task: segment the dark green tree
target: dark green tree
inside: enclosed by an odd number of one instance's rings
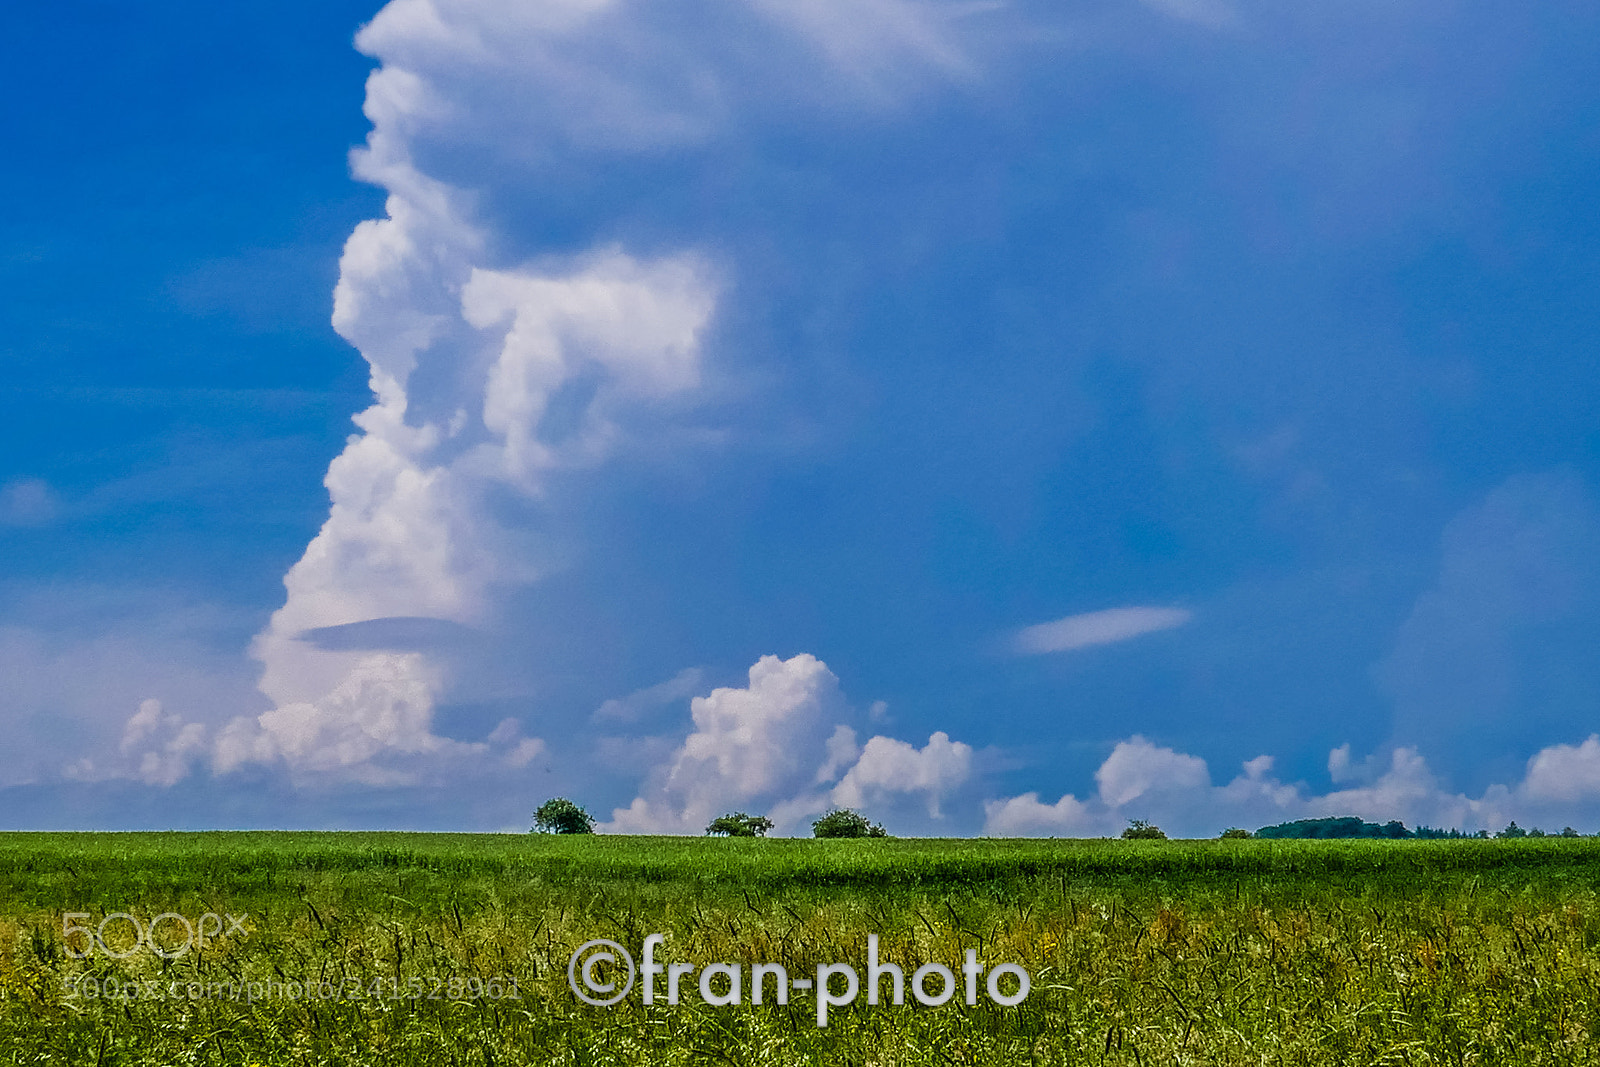
[[[1251,831],[1236,827],[1231,827],[1221,832],[1220,839],[1224,840],[1243,839],[1248,839],[1252,837]]]
[[[764,837],[774,824],[770,818],[763,816],[754,816],[741,812],[733,812],[718,817],[709,824],[705,834],[712,836],[718,835],[732,837]]]
[[[1132,819],[1128,828],[1124,829],[1121,834],[1122,839],[1137,840],[1164,840],[1168,837],[1159,827],[1144,820]]]
[[[881,838],[889,836],[881,825],[869,822],[865,816],[851,809],[834,809],[827,812],[812,824],[814,836],[818,838]]]
[[[559,797],[548,800],[534,812],[533,832],[564,834],[592,834],[595,820],[585,809],[567,798]]]
[[[1508,824],[1509,825],[1495,836],[1504,839],[1509,839],[1522,838],[1528,836],[1527,831],[1517,825],[1514,820]]]
[[[1415,837],[1431,838],[1451,836],[1453,832],[1420,827],[1418,832],[1409,831],[1400,820],[1392,820],[1384,824],[1369,823],[1353,816],[1298,820],[1258,829],[1254,837],[1275,839],[1339,839],[1352,838],[1375,839],[1405,839]]]

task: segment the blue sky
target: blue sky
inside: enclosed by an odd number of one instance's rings
[[[554,792],[578,797],[615,830],[696,831],[721,810],[768,810],[792,833],[830,804],[858,805],[902,833],[1105,834],[1142,817],[1194,835],[1324,813],[1494,829],[1508,819],[1600,831],[1600,430],[1595,287],[1600,277],[1600,79],[1588,54],[1600,15],[1578,3],[1499,11],[1466,4],[1279,5],[1205,0],[1056,4],[905,1],[396,3],[226,10],[187,3],[6,13],[8,117],[0,349],[0,712],[13,752],[0,776],[0,820],[12,826],[321,826],[510,829]]]

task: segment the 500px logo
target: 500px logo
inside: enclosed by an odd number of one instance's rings
[[[78,920],[92,919],[92,913],[64,913],[63,918],[63,941],[68,955],[81,959],[98,953],[117,959],[125,959],[145,948],[166,959],[180,958],[195,948],[205,948],[211,941],[234,935],[249,936],[245,924],[249,916],[206,912],[195,921],[175,912],[160,913],[145,924],[128,911],[105,914],[96,926],[79,925]]]
[[[641,974],[641,1000],[647,1006],[655,1003],[657,975],[666,977],[666,1003],[677,1006],[684,978],[693,984],[696,966],[688,963],[661,964],[655,961],[655,948],[665,942],[664,934],[650,934],[643,940],[643,967],[636,969],[632,955],[620,944],[602,939],[587,941],[571,954],[568,967],[569,986],[577,998],[593,1006],[614,1006],[626,997]],[[755,963],[749,969],[751,1004],[762,1005],[764,992],[770,989],[778,1005],[787,1005],[791,991],[815,994],[817,1026],[827,1027],[829,1008],[853,1004],[861,990],[861,974],[847,963],[817,964],[815,978],[790,978],[784,965],[773,963]],[[878,962],[878,935],[867,937],[866,998],[869,1005],[879,1005],[885,979],[889,981],[890,1003],[903,1006],[907,985],[916,1002],[927,1007],[940,1007],[952,999],[962,985],[951,968],[939,963],[924,963],[908,977],[897,964]],[[1006,1008],[1020,1004],[1031,991],[1031,977],[1020,964],[1002,963],[988,970],[978,961],[976,951],[968,949],[961,969],[967,1006],[977,1005],[980,981],[991,1002]],[[741,965],[718,962],[699,968],[698,991],[703,1002],[712,1006],[732,1006],[744,1004],[744,971]]]

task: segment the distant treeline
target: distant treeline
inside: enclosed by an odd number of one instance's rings
[[[1394,820],[1382,825],[1363,821],[1355,817],[1304,819],[1262,828],[1252,836],[1269,839],[1338,839],[1357,838],[1380,839],[1446,839],[1487,838],[1491,836],[1486,829],[1469,834],[1456,829],[1445,830],[1421,826],[1411,831],[1400,821]],[[1512,838],[1557,836],[1569,838],[1580,836],[1576,830],[1568,826],[1558,834],[1548,835],[1538,828],[1522,829],[1514,821],[1493,836],[1497,838]]]
[[[1330,839],[1361,838],[1386,839],[1457,839],[1475,836],[1455,829],[1445,830],[1423,826],[1411,831],[1400,821],[1394,820],[1384,824],[1365,822],[1355,817],[1304,819],[1261,828],[1255,832],[1254,837],[1272,839]]]

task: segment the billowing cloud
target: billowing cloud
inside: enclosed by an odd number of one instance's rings
[[[327,482],[333,504],[327,522],[285,579],[289,597],[253,646],[264,667],[260,688],[277,706],[253,720],[232,723],[218,740],[215,768],[223,773],[247,762],[282,761],[298,775],[325,774],[372,782],[392,782],[394,771],[380,766],[387,754],[411,763],[480,751],[434,735],[430,724],[444,671],[426,655],[344,650],[303,636],[390,618],[478,621],[496,585],[526,583],[540,576],[525,538],[496,518],[495,499],[507,493],[536,503],[550,471],[596,464],[618,438],[627,405],[691,389],[697,381],[697,336],[711,314],[715,296],[690,257],[642,262],[612,250],[585,259],[560,273],[465,268],[467,240],[443,252],[406,230],[413,211],[402,210],[350,240],[336,321],[348,338],[366,345],[378,402],[355,419],[363,430],[331,464]],[[457,314],[433,314],[424,325],[390,310],[394,290],[417,286],[425,276],[442,289],[461,287]],[[413,424],[407,380],[425,372],[434,376],[430,403],[444,421]],[[569,382],[585,379],[581,403],[567,407],[559,436],[550,430],[547,415]],[[457,406],[438,405],[442,381]]]
[[[723,810],[753,805],[766,808],[813,789],[819,769],[833,762],[828,745],[844,706],[837,679],[817,658],[803,653],[787,660],[765,655],[750,670],[746,688],[719,688],[691,702],[692,731],[631,806],[615,811],[610,829],[620,832],[698,833]]]
[[[1525,785],[1528,795],[1537,799],[1561,802],[1575,802],[1600,798],[1600,735],[1592,735],[1579,745],[1559,744],[1545,748],[1530,760]]]
[[[1190,620],[1192,613],[1184,609],[1157,607],[1123,607],[1070,616],[1051,622],[1026,627],[1016,634],[1013,642],[1016,652],[1031,655],[1059,652],[1123,641],[1146,634],[1181,626]]]
[[[1053,804],[1044,804],[1034,790],[1021,795],[1002,800],[991,800],[985,803],[985,833],[990,836],[1013,837],[1048,836],[1077,837],[1100,836],[1105,830],[1107,821],[1105,815],[1070,794],[1064,795]]]
[[[216,769],[224,774],[244,763],[283,760],[299,775],[333,773],[371,785],[405,783],[412,779],[406,771],[385,764],[392,760],[436,755],[450,746],[463,751],[481,750],[482,746],[463,746],[435,736],[430,730],[435,682],[422,655],[414,654],[377,654],[364,657],[329,695],[318,702],[285,703],[251,720],[237,719],[224,730],[217,744]]]
[[[635,0],[567,0],[531,5],[508,0],[480,4],[463,0],[393,0],[356,36],[359,49],[384,61],[368,88],[367,115],[406,144],[471,143],[480,160],[486,153],[537,167],[557,157],[567,164],[581,154],[661,153],[706,142],[753,112],[811,110],[837,121],[841,109],[878,109],[893,104],[929,81],[972,78],[975,66],[967,43],[985,7],[955,0],[748,0],[728,5],[685,0],[669,10]]]
[[[443,673],[423,658],[328,649],[301,635],[391,618],[479,621],[497,589],[539,579],[539,546],[502,518],[508,496],[536,507],[551,473],[595,465],[624,435],[629,411],[693,389],[699,382],[699,338],[714,311],[716,289],[703,262],[690,254],[643,260],[611,247],[538,269],[484,264],[485,240],[459,192],[417,172],[405,143],[410,124],[428,113],[427,91],[399,68],[385,67],[368,100],[375,127],[356,171],[390,190],[387,218],[360,225],[344,250],[333,323],[369,362],[375,404],[354,420],[362,431],[332,463],[326,481],[332,501],[328,520],[285,579],[288,597],[253,647],[263,666],[261,688],[277,709],[229,727],[217,750],[219,770],[270,757],[297,770],[386,778],[373,762],[386,752],[409,759],[468,751],[429,732]]]
[[[965,783],[972,773],[973,749],[966,744],[952,741],[944,731],[936,731],[921,750],[904,741],[881,736],[870,739],[862,750],[859,758],[831,793],[831,799],[836,805],[853,808],[866,806],[891,794],[915,794],[924,799],[930,817],[940,817],[939,799]]]
[[[348,668],[338,656],[309,647],[297,637],[305,631],[403,615],[467,622],[479,617],[494,584],[532,581],[539,576],[515,533],[497,520],[492,504],[495,493],[511,492],[537,499],[543,477],[558,468],[596,463],[621,433],[618,413],[631,399],[659,397],[695,386],[696,337],[708,319],[715,299],[690,258],[641,263],[613,250],[582,262],[561,274],[472,270],[460,279],[461,305],[455,319],[430,324],[426,350],[407,337],[403,319],[390,319],[384,298],[415,265],[357,252],[359,232],[345,258],[362,261],[342,278],[347,304],[362,307],[370,290],[376,324],[347,305],[340,326],[349,338],[367,341],[378,402],[355,420],[364,430],[332,464],[327,481],[333,504],[326,524],[284,581],[290,595],[256,645],[265,666],[262,690],[279,702],[308,699]],[[414,425],[402,377],[426,370],[450,384],[454,405],[428,398],[440,421]],[[589,385],[556,437],[545,417],[564,387],[583,377]],[[436,262],[440,287],[452,284],[451,274]],[[457,343],[444,345],[437,335],[448,331]],[[375,274],[368,258],[382,260]]]
[[[196,723],[184,723],[180,716],[164,712],[159,700],[147,699],[141,703],[137,712],[127,720],[119,747],[121,756],[135,758],[133,774],[148,785],[171,786],[188,774],[192,764],[203,755],[205,748],[205,727]],[[92,764],[80,764],[84,777],[93,777]]]
[[[368,82],[369,138],[351,158],[356,175],[387,190],[386,216],[357,226],[342,256],[332,322],[368,362],[375,403],[354,418],[360,431],[328,468],[329,519],[285,578],[287,599],[252,645],[273,710],[233,722],[217,735],[214,764],[220,772],[263,760],[296,774],[388,783],[399,767],[493,755],[494,740],[458,742],[433,732],[433,710],[450,684],[450,660],[440,652],[331,648],[323,634],[397,619],[479,624],[507,591],[545,577],[551,552],[524,517],[547,505],[551,477],[598,466],[634,435],[680,408],[704,383],[702,344],[723,288],[717,269],[694,248],[638,253],[612,243],[524,262],[511,259],[521,242],[488,211],[508,190],[519,196],[552,161],[679,151],[713,138],[740,106],[812,108],[824,82],[831,122],[840,99],[869,110],[892,102],[919,78],[965,78],[973,71],[953,32],[963,8],[924,0],[829,1],[661,11],[624,0],[565,0],[541,5],[457,0],[393,0],[359,33],[356,45],[381,63]],[[694,33],[696,18],[715,18],[724,33]],[[727,740],[694,740],[689,759]],[[735,778],[739,788],[754,788],[748,767]],[[732,38],[763,47],[722,47]],[[680,819],[699,802],[683,797]]]
[[[747,688],[720,688],[691,702],[692,731],[648,780],[640,795],[627,807],[616,809],[606,829],[613,832],[700,833],[715,816],[734,809],[758,811],[773,817],[778,834],[800,830],[806,817],[833,806],[891,810],[902,798],[913,797],[933,819],[941,818],[940,801],[971,780],[975,755],[971,747],[936,731],[922,748],[880,735],[858,747],[854,729],[837,720],[849,714],[837,679],[824,663],[807,653],[785,660],[766,655],[750,668]]]
[[[1119,743],[1095,774],[1101,799],[1108,807],[1120,807],[1149,793],[1204,788],[1211,783],[1204,760],[1152,744],[1142,737],[1136,735],[1130,739]]]
[[[221,774],[252,762],[282,764],[299,779],[322,776],[380,785],[413,781],[423,764],[489,754],[487,741],[464,744],[433,734],[432,715],[447,672],[430,652],[391,653],[347,646],[326,636],[361,627],[376,634],[386,622],[462,624],[480,620],[496,586],[529,582],[540,575],[525,537],[496,518],[496,498],[507,493],[537,505],[544,477],[557,469],[593,465],[618,440],[627,407],[694,388],[698,334],[711,314],[715,296],[691,257],[642,262],[612,250],[585,258],[559,273],[463,268],[472,243],[464,239],[443,251],[407,228],[417,212],[391,203],[392,217],[355,235],[347,252],[336,323],[369,357],[377,403],[355,418],[362,431],[333,462],[326,481],[333,502],[328,520],[284,581],[289,595],[253,648],[264,669],[259,687],[275,706],[258,716],[237,718],[216,735],[212,767]],[[461,287],[457,313],[430,315],[424,324],[393,309],[394,292],[421,285],[424,278],[442,290]],[[432,403],[447,419],[414,424],[407,380],[424,372],[436,375]],[[566,405],[560,435],[548,431],[547,414],[569,382],[585,379],[580,403]],[[438,381],[448,382],[456,407],[438,407]],[[434,242],[452,229],[432,219]]]
[[[452,683],[452,657],[446,647],[357,647],[344,637],[486,623],[508,592],[545,578],[558,551],[538,533],[552,478],[593,468],[692,405],[705,380],[703,344],[724,287],[719,266],[693,246],[629,249],[609,239],[551,249],[531,246],[493,211],[507,197],[525,197],[557,165],[571,182],[597,159],[649,158],[706,144],[751,110],[828,123],[891,106],[926,83],[971,79],[976,68],[961,40],[978,8],[942,0],[806,0],[800,3],[689,4],[671,11],[631,0],[561,0],[545,3],[392,0],[357,36],[357,47],[380,62],[367,84],[368,141],[350,157],[355,176],[386,191],[385,215],[357,225],[343,251],[331,320],[367,363],[373,400],[327,473],[328,519],[285,577],[286,599],[251,645],[269,710],[184,733],[186,761],[201,737],[218,774],[259,763],[284,768],[298,781],[402,782],[461,760],[509,758],[498,734],[463,742],[435,732],[435,712]],[[47,488],[31,482],[7,486],[2,521],[32,521],[47,510]]]

